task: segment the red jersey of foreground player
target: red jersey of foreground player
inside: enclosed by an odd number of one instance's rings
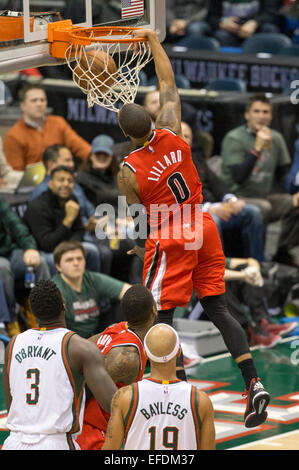
[[[85,409],[82,433],[78,436],[77,441],[82,450],[100,450],[105,440],[107,426],[110,416],[110,415],[99,406],[95,398],[91,398],[87,403]],[[108,328],[102,333],[98,340],[97,344],[99,348],[104,356],[113,348],[120,346],[132,346],[137,348],[140,359],[140,368],[137,381],[141,380],[143,376],[147,360],[144,354],[143,345],[140,337],[127,327],[127,322],[123,321]],[[119,388],[127,385],[126,384],[119,382],[115,384]]]
[[[142,147],[132,152],[125,158],[124,163],[134,174],[138,184],[140,200],[146,209],[151,232],[146,242],[146,248],[143,273],[143,282],[152,292],[157,303],[158,310],[164,310],[186,305],[190,299],[194,288],[200,298],[210,295],[219,295],[225,291],[224,277],[225,261],[221,243],[217,229],[211,216],[207,213],[201,213],[200,206],[202,199],[202,186],[192,159],[190,146],[179,136],[169,129],[155,129],[149,141]],[[178,221],[181,237],[175,238],[173,213],[176,209],[181,213]],[[168,224],[165,231],[161,230],[164,221],[169,223],[169,236],[167,236]],[[190,211],[190,218],[187,210],[185,219],[184,208],[188,207]],[[194,249],[186,249],[189,243],[193,243]],[[169,212],[170,207],[175,208],[173,212]],[[194,243],[196,236],[198,245]],[[191,234],[191,238],[185,237]]]

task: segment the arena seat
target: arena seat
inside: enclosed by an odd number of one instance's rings
[[[209,37],[205,36],[188,36],[176,42],[175,47],[186,47],[187,49],[200,50],[209,50],[218,51],[220,47],[220,43],[214,38]]]
[[[280,49],[279,55],[290,56],[296,57],[298,56],[299,58],[299,45],[297,44],[292,44],[292,45],[285,47],[281,50]]]
[[[191,88],[191,84],[188,78],[184,76],[179,74],[175,74],[175,79],[176,85],[178,88],[185,89],[189,89]],[[156,86],[157,82],[157,77],[155,76],[151,76],[153,77],[148,78],[147,82],[147,86]]]
[[[235,78],[225,78],[221,79],[216,79],[210,82],[209,82],[205,88],[208,90],[221,91],[235,91],[242,92],[246,93],[247,89],[245,82],[239,79]]]
[[[242,47],[243,54],[248,54],[267,53],[275,55],[279,54],[282,49],[292,45],[291,39],[287,36],[281,33],[256,33],[251,37],[245,40]]]

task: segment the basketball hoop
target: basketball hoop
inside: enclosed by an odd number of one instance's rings
[[[86,28],[72,27],[63,31],[63,26],[57,33],[54,29],[49,34],[49,41],[52,42],[51,54],[57,57],[62,57],[63,52],[67,64],[72,71],[73,81],[87,96],[88,107],[92,107],[94,103],[118,113],[120,105],[134,102],[140,82],[139,71],[152,59],[151,51],[145,38],[135,38],[132,31],[140,29],[136,27],[119,27],[115,26]]]

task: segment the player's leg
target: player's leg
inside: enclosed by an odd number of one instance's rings
[[[224,341],[228,349],[241,371],[244,380],[248,398],[247,407],[245,413],[245,423],[246,427],[251,427],[256,426],[264,422],[267,416],[265,409],[269,402],[270,398],[269,394],[264,389],[258,378],[257,373],[244,330],[236,319],[229,312],[225,299],[225,283],[223,279],[225,267],[225,260],[219,236],[213,220],[208,214],[204,214],[204,228],[203,245],[199,252],[199,260],[198,265],[193,273],[193,278],[194,286],[205,312],[221,333]]]
[[[173,323],[173,319],[175,308],[171,309],[165,310],[160,310],[158,311],[158,315],[155,323],[165,323],[173,327],[174,327]],[[182,380],[187,381],[187,379],[184,367],[184,360],[183,351],[180,356],[177,358],[176,367],[176,374],[178,378],[178,379]]]
[[[184,251],[184,241],[180,240],[165,240],[167,239],[155,240],[152,239],[147,241],[147,248],[144,261],[143,282],[151,291],[156,302],[158,311],[157,323],[166,323],[173,326],[173,318],[175,307],[187,305],[193,292],[192,271],[197,262],[197,255],[189,251]],[[186,376],[183,363],[183,354],[177,359],[177,375],[179,379],[186,380]]]

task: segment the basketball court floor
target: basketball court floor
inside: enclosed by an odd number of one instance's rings
[[[291,337],[284,339],[281,343],[270,349],[264,349],[252,348],[252,352],[261,381],[271,395],[271,401],[268,407],[268,419],[264,424],[256,428],[250,429],[245,428],[243,422],[243,415],[245,408],[244,387],[243,380],[239,371],[229,353],[221,354],[205,358],[203,362],[188,372],[188,380],[201,389],[207,392],[213,403],[215,414],[216,440],[216,450],[266,450],[270,451],[299,450],[299,337]],[[6,427],[6,414],[4,396],[2,386],[0,384],[0,447],[8,434]],[[3,371],[0,367],[0,376]]]

